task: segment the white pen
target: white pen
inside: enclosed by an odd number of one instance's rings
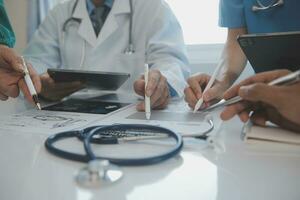
[[[27,86],[35,104],[38,109],[41,110],[41,106],[39,100],[38,101],[38,96],[32,81],[30,77],[30,76],[27,65],[25,61],[24,57],[21,57],[22,59],[24,70],[24,79]]]
[[[146,89],[148,84],[149,68],[148,64],[145,64],[145,75],[144,73],[145,81],[145,109],[146,119],[149,120],[151,116],[151,109],[150,96],[149,98],[146,94]]]
[[[202,105],[203,103],[203,95],[207,90],[211,88],[216,78],[217,77],[222,66],[222,65],[221,61],[218,66],[216,68],[208,83],[205,88],[202,94],[202,96],[197,102],[194,108],[194,113],[198,111]]]

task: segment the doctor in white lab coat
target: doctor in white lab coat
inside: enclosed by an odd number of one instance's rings
[[[144,62],[148,63],[150,67],[149,82],[146,91],[146,95],[151,97],[152,108],[164,108],[169,101],[170,97],[175,96],[182,97],[185,84],[185,79],[189,74],[188,63],[181,28],[177,20],[167,4],[162,0],[78,0],[77,5],[75,0],[71,0],[60,4],[50,11],[48,15],[35,34],[24,53],[25,55],[41,75],[42,84],[43,86],[41,95],[50,99],[55,99],[55,96],[60,98],[77,90],[81,87],[79,83],[67,84],[56,84],[46,73],[46,68],[55,67],[60,68],[90,70],[114,72],[123,72],[130,73],[131,77],[121,89],[124,90],[134,91],[140,95],[144,95],[144,78],[140,75],[144,73]],[[98,36],[95,32],[90,16],[90,4],[96,7],[99,5],[112,5]],[[135,53],[125,53],[126,49],[131,45],[130,38],[132,39],[132,46]],[[145,109],[142,102],[137,108],[141,110]],[[69,18],[74,18],[67,23],[65,23]],[[132,15],[132,21],[130,23],[131,13]],[[130,24],[133,25],[130,31]]]

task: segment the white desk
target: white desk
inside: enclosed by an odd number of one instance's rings
[[[84,164],[63,160],[47,153],[43,145],[47,134],[24,134],[0,130],[0,200],[94,200],[98,199],[133,200],[181,200],[185,199],[194,200],[254,200],[265,200],[300,199],[300,148],[293,146],[267,145],[246,145],[240,140],[241,124],[237,118],[232,121],[224,124],[221,127],[219,142],[223,145],[223,149],[216,151],[209,147],[201,140],[190,139],[186,141],[184,150],[179,156],[168,161],[157,165],[144,167],[123,167],[125,175],[123,179],[116,184],[94,190],[83,189],[77,186],[73,179],[74,175]]]

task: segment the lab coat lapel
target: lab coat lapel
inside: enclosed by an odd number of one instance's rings
[[[91,45],[94,47],[95,47],[97,42],[97,38],[94,31],[86,6],[86,0],[79,0],[78,5],[77,5],[73,15],[74,18],[82,19],[80,25],[78,29],[78,34]]]
[[[122,15],[127,14],[131,13],[130,8],[129,0],[115,0],[112,8],[106,20],[104,25],[101,30],[100,33],[97,43],[97,45],[101,45],[104,41],[108,39],[110,35],[111,35],[116,31],[117,31],[120,25],[118,18],[121,17],[125,17]]]

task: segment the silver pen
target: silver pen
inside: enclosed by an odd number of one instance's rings
[[[290,85],[292,84],[300,81],[300,70],[298,70],[285,76],[283,76],[274,80],[269,83],[267,84],[271,86],[274,85]],[[215,109],[219,107],[228,106],[239,102],[243,100],[240,96],[237,96],[227,100],[223,99],[217,103],[211,106],[201,110],[199,111],[209,111]]]
[[[32,81],[30,76],[28,68],[24,58],[25,57],[21,57],[22,59],[24,70],[24,79],[27,86],[35,104],[38,109],[41,110],[41,106],[39,101],[38,96]]]

